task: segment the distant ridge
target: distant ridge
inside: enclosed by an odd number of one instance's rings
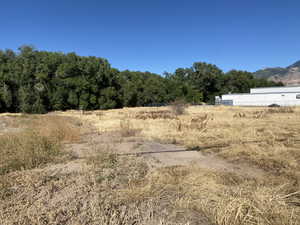
[[[266,79],[278,82],[282,82],[284,85],[289,86],[293,86],[300,85],[300,60],[285,68],[279,67],[267,68],[259,70],[253,73],[255,77],[262,78],[266,78]]]

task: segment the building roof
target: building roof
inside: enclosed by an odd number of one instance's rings
[[[258,93],[236,93],[228,94],[224,94],[221,96],[228,95],[260,95],[265,94],[263,95],[272,94],[292,94],[292,93],[296,94],[300,94],[300,91],[296,92],[274,92]]]
[[[300,86],[277,86],[275,87],[264,87],[250,88],[253,89],[266,89],[281,88],[299,88],[300,90]]]

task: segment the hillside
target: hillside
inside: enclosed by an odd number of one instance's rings
[[[285,68],[280,67],[268,68],[259,70],[254,73],[255,76],[259,78],[265,78],[269,80],[277,82],[281,82],[288,86],[299,85],[300,85],[300,61],[297,61],[297,62]]]

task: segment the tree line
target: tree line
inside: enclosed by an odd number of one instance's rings
[[[250,88],[265,86],[281,86],[282,84],[256,78],[250,72],[233,70],[225,73],[214,65],[200,62],[194,63],[191,68],[179,68],[173,73],[166,73],[162,76],[150,72],[128,71],[130,70],[120,71],[112,67],[105,58],[80,56],[74,53],[65,54],[60,52],[39,51],[30,46],[21,46],[17,52],[10,50],[0,50],[0,112],[44,113],[56,110],[80,109],[85,110],[106,109],[166,104],[178,99],[194,104],[205,102],[212,103],[215,95],[231,92],[248,92]]]

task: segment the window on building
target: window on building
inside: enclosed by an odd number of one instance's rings
[[[221,100],[221,104],[226,105],[233,105],[233,100]]]
[[[300,99],[300,94],[297,94],[296,97],[296,99]]]

